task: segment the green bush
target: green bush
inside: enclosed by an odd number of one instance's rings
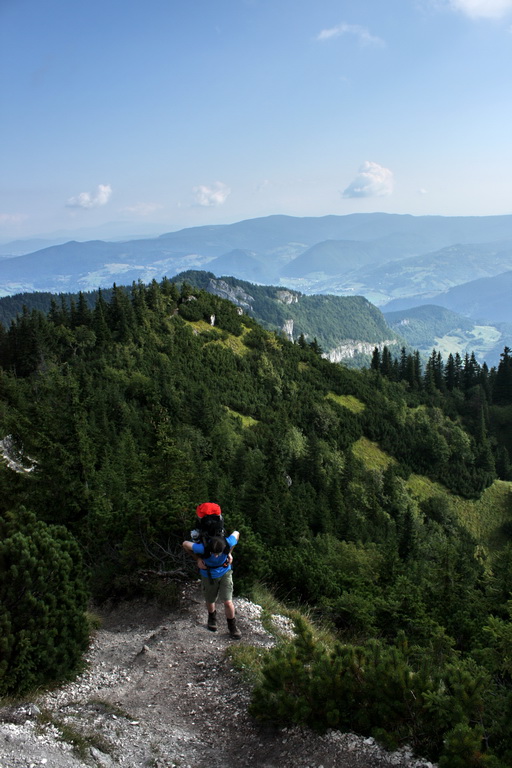
[[[417,753],[436,760],[444,748],[444,755],[458,754],[469,750],[477,754],[482,742],[482,735],[468,727],[481,717],[488,678],[476,666],[453,660],[441,666],[433,665],[427,654],[414,661],[405,641],[396,646],[389,646],[378,640],[372,640],[360,646],[336,644],[331,648],[316,643],[306,622],[300,618],[296,620],[296,636],[294,640],[271,651],[262,671],[261,682],[255,686],[250,710],[255,717],[284,725],[304,725],[322,731],[329,727],[375,737],[389,748],[410,743]],[[487,755],[473,765],[492,765]]]
[[[87,594],[82,573],[80,552],[74,540],[63,527],[46,525],[24,509],[17,513],[7,513],[0,517],[0,695],[13,695],[23,693],[38,685],[63,678],[77,668],[88,639],[88,623],[86,615]]]

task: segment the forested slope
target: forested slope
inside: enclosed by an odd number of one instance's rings
[[[268,330],[283,332],[285,327],[290,330],[285,334],[296,341],[302,334],[309,342],[315,339],[326,355],[343,344],[354,347],[354,342],[366,342],[365,346],[384,343],[395,344],[398,349],[402,340],[387,324],[381,311],[362,296],[307,295],[278,286],[259,285],[232,277],[217,278],[212,272],[189,270],[173,277],[170,281],[180,286],[185,282],[191,286],[228,299],[239,306]],[[0,320],[6,328],[24,312],[38,309],[46,313],[50,307],[53,294],[45,292],[33,292],[0,298]],[[369,354],[360,352],[351,356],[350,363],[358,368],[369,363]],[[80,294],[89,307],[93,308],[97,300],[98,290]],[[60,294],[59,299],[69,304],[78,302],[78,294]],[[104,298],[110,302],[111,289],[102,291]]]
[[[417,357],[404,354],[398,362],[376,351],[371,370],[355,372],[322,359],[313,343],[292,343],[264,330],[229,302],[209,293],[164,281],[126,290],[114,286],[107,302],[101,292],[93,309],[81,294],[76,301],[52,301],[49,313],[27,312],[0,334],[0,436],[10,435],[20,461],[31,459],[37,468],[21,474],[0,466],[2,542],[0,546],[1,648],[0,693],[13,693],[57,676],[77,665],[85,641],[84,588],[98,599],[147,589],[148,571],[183,571],[180,543],[192,525],[195,505],[208,499],[221,503],[229,527],[242,531],[235,564],[237,589],[247,592],[256,580],[271,583],[282,598],[306,605],[338,635],[339,643],[329,648],[315,643],[302,626],[298,641],[270,658],[254,698],[254,714],[279,721],[356,730],[394,744],[408,741],[420,753],[435,758],[469,754],[459,765],[508,765],[511,760],[511,632],[509,604],[512,575],[511,530],[505,524],[495,540],[479,541],[474,524],[466,524],[460,503],[476,510],[482,491],[509,480],[508,438],[512,397],[507,352],[502,370],[490,372],[463,360],[453,381],[435,356],[423,373]],[[44,572],[57,557],[64,576],[59,611]],[[512,520],[509,499],[502,495],[495,519]],[[25,603],[19,604],[20,550],[26,552],[23,570]],[[384,459],[379,468],[367,458],[372,445]],[[431,490],[417,491],[420,476]]]

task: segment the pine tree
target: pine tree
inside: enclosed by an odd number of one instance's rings
[[[512,350],[506,346],[500,356],[500,362],[496,374],[493,390],[493,402],[499,404],[507,404],[512,402]]]
[[[37,521],[34,515],[21,509],[18,513],[5,513],[0,518],[0,695],[21,694],[38,685],[57,680],[75,670],[88,641],[88,627],[85,614],[87,598],[78,546],[64,529]]]
[[[454,357],[451,352],[448,357],[444,372],[445,383],[447,390],[451,392],[456,386],[456,379],[455,362]]]

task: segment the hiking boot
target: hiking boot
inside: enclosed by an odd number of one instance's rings
[[[234,639],[240,639],[241,637],[241,633],[236,624],[236,620],[235,618],[229,619],[228,617],[227,622],[230,636]]]
[[[215,611],[211,613],[209,611],[208,615],[207,628],[211,631],[217,631],[217,618],[216,611]]]

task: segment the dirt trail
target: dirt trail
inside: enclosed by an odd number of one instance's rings
[[[102,768],[244,768],[251,766],[274,768],[432,768],[429,762],[414,759],[407,751],[390,754],[381,750],[373,741],[335,732],[320,736],[298,729],[262,728],[247,715],[249,689],[224,653],[232,642],[222,617],[217,634],[206,630],[206,612],[196,584],[184,588],[182,607],[178,612],[167,612],[141,601],[124,604],[103,612],[101,629],[96,633],[88,655],[89,669],[74,682],[35,699],[21,707],[0,710],[0,768],[82,768],[93,765]],[[266,648],[274,643],[259,621],[260,608],[247,600],[235,600],[239,625],[243,633],[242,642]],[[47,722],[42,727],[40,710]]]

